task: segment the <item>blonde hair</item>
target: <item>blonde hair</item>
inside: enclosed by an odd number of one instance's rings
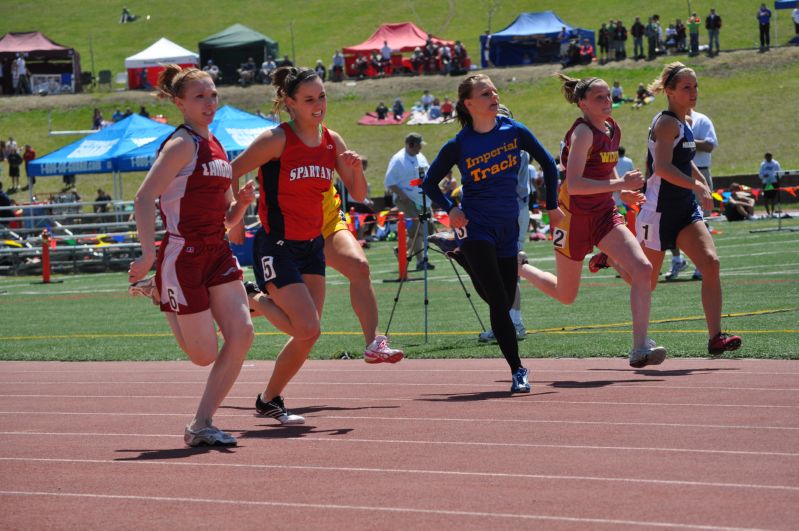
[[[164,70],[159,74],[155,94],[159,99],[169,99],[173,101],[175,97],[182,97],[184,93],[187,83],[193,80],[205,78],[211,79],[210,75],[206,72],[193,67],[183,68],[176,64],[166,64]]]
[[[276,95],[273,101],[273,112],[278,113],[285,108],[285,101],[287,97],[293,97],[301,83],[315,79],[319,77],[315,70],[307,68],[299,68],[293,67],[280,67],[273,71],[272,76],[272,85],[275,87]]]
[[[685,73],[690,73],[696,75],[694,70],[680,62],[674,62],[665,66],[661,73],[653,82],[649,84],[647,88],[653,95],[663,91],[667,88],[674,88],[676,85],[679,77]]]
[[[465,105],[464,101],[471,97],[473,88],[478,82],[491,80],[486,74],[477,74],[466,77],[458,86],[458,98],[456,106],[457,119],[462,128],[472,124],[473,120],[468,110]]]
[[[557,73],[554,75],[562,81],[561,91],[568,102],[576,104],[581,100],[585,98],[587,93],[593,84],[599,82],[605,82],[601,78],[595,77],[591,77],[579,79],[569,77],[561,73]]]

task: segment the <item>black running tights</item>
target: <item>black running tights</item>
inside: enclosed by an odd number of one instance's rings
[[[516,256],[501,258],[497,257],[496,248],[490,242],[477,240],[468,240],[463,242],[461,250],[471,270],[470,275],[479,294],[489,305],[491,327],[503,354],[513,373],[522,366],[518,352],[518,346],[515,328],[509,314],[515,295],[518,278]]]

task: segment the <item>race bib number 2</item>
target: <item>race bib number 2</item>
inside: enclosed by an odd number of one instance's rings
[[[555,228],[553,231],[553,243],[554,247],[561,249],[565,247],[566,244],[567,232],[560,228]]]

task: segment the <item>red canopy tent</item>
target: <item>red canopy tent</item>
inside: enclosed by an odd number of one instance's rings
[[[342,49],[345,56],[345,69],[348,75],[356,75],[352,65],[359,55],[370,54],[374,50],[379,53],[386,41],[393,51],[392,56],[392,68],[397,69],[402,69],[402,52],[413,52],[416,47],[423,48],[428,38],[428,34],[410,22],[392,23],[383,24],[363,43]],[[439,46],[453,46],[454,42],[431,37],[432,41]]]
[[[5,75],[3,79],[3,88],[5,93],[10,93],[11,87],[11,63],[20,53],[23,57],[30,74],[30,83],[35,93],[42,89],[48,92],[59,92],[63,91],[76,92],[80,90],[80,60],[78,52],[73,49],[57,44],[40,32],[27,32],[15,33],[11,32],[3,35],[0,39],[0,59]]]

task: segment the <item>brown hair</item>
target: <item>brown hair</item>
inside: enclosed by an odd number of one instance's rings
[[[182,97],[188,82],[197,79],[207,78],[212,79],[208,73],[193,67],[183,68],[176,64],[166,64],[164,70],[159,74],[155,94],[158,98],[174,100],[175,97]]]
[[[274,86],[276,91],[276,95],[273,101],[273,112],[278,113],[281,109],[285,108],[285,101],[288,96],[293,98],[297,88],[303,83],[314,79],[319,78],[314,69],[283,66],[273,71],[272,76],[272,86]]]
[[[457,119],[462,128],[468,125],[472,125],[473,121],[471,116],[464,103],[465,100],[471,97],[473,88],[478,82],[491,80],[486,74],[477,74],[466,77],[458,86],[458,99],[456,106]]]
[[[695,75],[695,71],[689,67],[680,62],[674,62],[665,66],[661,73],[647,88],[653,95],[663,91],[667,88],[674,88],[680,75],[684,73],[690,73]]]
[[[581,100],[585,99],[587,93],[593,84],[599,82],[605,82],[601,78],[595,77],[591,77],[579,79],[569,77],[561,73],[557,73],[554,75],[562,81],[561,91],[568,102],[576,104]]]

